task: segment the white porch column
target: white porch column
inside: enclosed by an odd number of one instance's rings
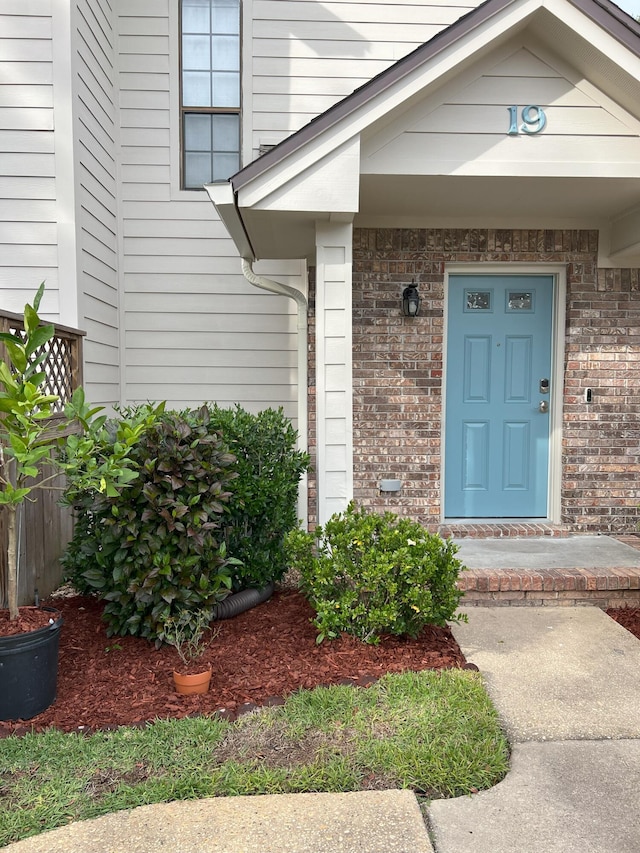
[[[316,392],[318,522],[323,525],[334,512],[344,511],[353,494],[352,332],[352,224],[343,222],[318,222],[316,232]]]

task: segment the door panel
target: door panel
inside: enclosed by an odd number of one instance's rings
[[[488,423],[478,422],[467,423],[463,422],[463,461],[462,476],[463,488],[467,490],[486,490],[489,486],[488,466],[489,458],[489,441],[490,429]]]
[[[541,381],[551,376],[551,341],[553,294],[553,276],[519,275],[507,276],[451,275],[449,281],[446,407],[445,513],[446,517],[547,517],[550,412],[540,410],[540,402],[550,400],[549,390],[541,392]]]
[[[506,423],[504,427],[503,482],[503,490],[516,489],[529,489],[529,467],[527,463],[528,455],[531,451],[529,423]]]
[[[530,403],[532,362],[532,336],[522,337],[515,337],[511,336],[506,339],[506,349],[505,353],[506,367],[505,390],[505,401],[512,403],[518,402],[525,403]]]
[[[489,402],[491,394],[490,384],[491,380],[491,336],[477,337],[467,336],[464,340],[464,402],[469,403],[484,403]]]

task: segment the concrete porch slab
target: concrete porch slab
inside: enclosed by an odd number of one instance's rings
[[[573,535],[566,537],[548,537],[462,538],[454,540],[459,549],[457,555],[465,567],[459,577],[458,586],[464,593],[463,603],[468,606],[495,606],[554,605],[558,606],[593,605],[606,609],[611,607],[640,606],[640,538],[628,536],[624,542],[618,537],[591,535]]]
[[[503,538],[487,539],[462,538],[453,540],[459,549],[457,556],[470,569],[480,568],[507,569],[529,568],[533,569],[558,568],[640,567],[640,551],[612,537],[604,535],[574,535],[566,537]]]

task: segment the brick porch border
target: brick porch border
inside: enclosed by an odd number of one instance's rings
[[[568,526],[525,522],[480,523],[446,523],[434,528],[442,538],[518,538],[547,536],[552,537],[568,537],[572,532]]]
[[[561,606],[594,605],[604,609],[611,607],[640,607],[640,566],[634,567],[569,568],[557,569],[465,569],[460,576],[457,586],[464,591],[462,606],[504,606],[545,605]],[[640,536],[617,536],[617,540],[640,550]]]

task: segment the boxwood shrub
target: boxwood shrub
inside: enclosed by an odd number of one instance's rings
[[[309,455],[296,449],[297,433],[281,409],[266,409],[254,415],[237,406],[231,409],[224,409],[214,406],[211,411],[211,425],[223,436],[228,448],[235,458],[233,467],[236,477],[232,485],[233,494],[227,508],[226,540],[228,553],[240,561],[233,571],[233,589],[251,587],[262,588],[269,583],[280,581],[288,567],[284,543],[286,534],[298,525],[297,500],[299,480],[309,465]]]
[[[318,526],[312,534],[297,529],[288,535],[286,545],[289,562],[301,574],[301,587],[316,612],[314,623],[318,629],[318,643],[325,638],[335,638],[344,632],[376,645],[384,634],[416,636],[426,624],[444,625],[448,621],[463,618],[455,614],[462,594],[455,585],[462,563],[454,557],[457,547],[450,541],[429,533],[417,522],[387,512],[382,515],[357,507],[352,502],[344,513],[334,515],[324,526]]]

